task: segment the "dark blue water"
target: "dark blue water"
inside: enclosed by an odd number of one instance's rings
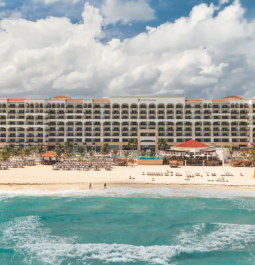
[[[208,193],[198,193],[198,197],[189,197],[192,191],[187,192],[175,190],[160,189],[148,192],[124,190],[120,191],[111,191],[94,194],[82,193],[77,196],[62,194],[55,194],[59,196],[24,196],[24,194],[9,195],[5,194],[0,197],[0,265],[21,265],[25,264],[38,265],[50,264],[54,265],[107,264],[132,264],[136,265],[153,264],[197,265],[212,264],[228,265],[247,264],[255,264],[255,199],[248,196],[252,196],[251,191],[247,196],[216,192]],[[179,193],[180,197],[174,197]]]

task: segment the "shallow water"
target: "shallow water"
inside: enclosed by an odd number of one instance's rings
[[[141,190],[125,189],[114,189],[105,191],[60,191],[53,193],[29,191],[30,196],[24,196],[26,192],[0,192],[0,265],[21,265],[25,264],[38,265],[50,264],[54,265],[107,264],[133,264],[137,265],[152,264],[201,265],[206,264],[255,264],[255,199],[254,192],[229,192],[161,189]],[[45,194],[52,196],[39,196]]]

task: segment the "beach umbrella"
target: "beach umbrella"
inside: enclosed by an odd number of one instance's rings
[[[201,154],[200,157],[205,157],[205,155],[203,154]]]
[[[187,154],[186,156],[185,154],[185,157],[189,157],[191,156]]]

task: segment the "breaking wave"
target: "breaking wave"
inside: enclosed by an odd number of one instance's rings
[[[111,262],[118,263],[125,263],[142,262],[145,264],[173,264],[178,257],[184,253],[189,253],[198,252],[202,253],[216,251],[236,251],[246,249],[255,245],[255,225],[220,224],[220,223],[187,225],[183,227],[179,228],[177,237],[172,245],[139,246],[122,244],[75,244],[76,238],[66,238],[52,235],[50,229],[44,227],[39,217],[35,216],[29,216],[27,217],[17,217],[3,224],[0,228],[0,233],[2,233],[1,244],[3,248],[11,248],[24,257],[24,262],[30,264],[36,260],[44,264],[56,265],[67,264],[91,264],[95,262],[107,263]]]

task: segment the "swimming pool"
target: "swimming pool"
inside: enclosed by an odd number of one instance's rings
[[[162,157],[156,156],[158,157],[154,156],[151,157],[147,156],[136,156],[135,158],[139,160],[162,160]]]

